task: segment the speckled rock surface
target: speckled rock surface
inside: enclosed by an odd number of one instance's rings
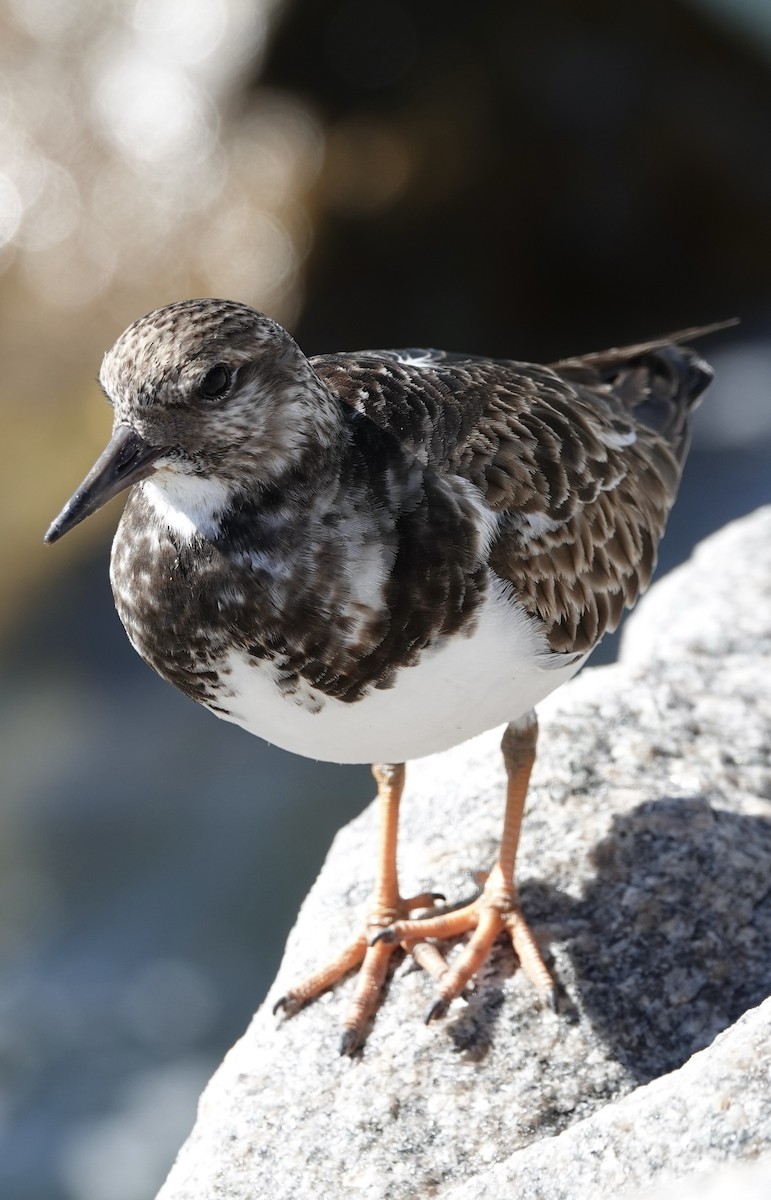
[[[420,1020],[432,994],[429,979],[404,965],[397,968],[362,1055],[352,1061],[337,1057],[338,1027],[351,990],[351,980],[287,1022],[270,1016],[270,1001],[348,938],[354,914],[367,904],[375,823],[372,808],[340,833],[297,922],[272,995],[203,1095],[197,1124],[158,1200],[283,1200],[348,1195],[375,1200],[439,1197],[611,1197],[771,1150],[769,1006],[755,1009],[771,991],[771,514],[768,508],[726,529],[701,548],[692,562],[651,590],[627,635],[626,661],[586,672],[542,705],[540,746],[517,865],[523,907],[565,990],[559,1015],[543,1011],[506,945],[499,945],[469,1005],[456,1002],[445,1021],[426,1027]],[[493,861],[502,813],[504,776],[495,731],[446,754],[411,765],[403,809],[400,866],[405,891],[440,886],[452,903],[473,891],[472,873]],[[709,600],[720,562],[720,604]]]
[[[713,1171],[698,1171],[685,1177],[680,1176],[673,1182],[635,1193],[629,1200],[767,1200],[771,1194],[771,1155],[763,1154],[759,1158],[733,1162],[729,1165]]]
[[[506,1200],[524,1196],[531,1200],[572,1200],[576,1198],[629,1196],[631,1200],[680,1200],[684,1195],[742,1198],[747,1194],[741,1181],[752,1176],[725,1175],[719,1166],[734,1159],[752,1161],[771,1150],[769,1123],[769,1045],[771,1041],[771,999],[744,1016],[683,1067],[639,1089],[545,1143],[536,1142],[467,1183],[442,1192],[446,1200]],[[770,1195],[771,1157],[755,1181],[765,1180],[764,1200]],[[685,1168],[694,1174],[687,1187],[674,1183]],[[654,1177],[660,1181],[656,1189],[641,1188]]]

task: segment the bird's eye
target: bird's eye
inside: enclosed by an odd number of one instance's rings
[[[231,372],[225,364],[217,363],[204,376],[200,386],[202,395],[207,399],[212,400],[221,399],[227,392],[231,383]]]

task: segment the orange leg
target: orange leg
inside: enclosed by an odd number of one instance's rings
[[[403,764],[375,764],[372,769],[377,784],[381,817],[376,882],[365,929],[330,962],[280,998],[274,1006],[274,1012],[281,1009],[291,1014],[337,982],[353,968],[360,966],[353,998],[344,1021],[340,1050],[344,1054],[353,1054],[364,1039],[367,1024],[378,1007],[391,956],[400,944],[398,937],[376,942],[377,934],[391,929],[414,910],[432,907],[437,899],[444,899],[438,893],[425,893],[403,900],[399,892],[396,860],[399,804],[404,785],[405,769]],[[409,950],[424,969],[436,977],[444,971],[445,964],[435,947],[426,943],[419,937],[411,938]]]
[[[414,938],[448,939],[471,931],[471,938],[455,963],[434,974],[438,979],[438,994],[427,1015],[427,1020],[443,1015],[452,1000],[460,994],[488,957],[494,942],[500,933],[507,932],[525,973],[552,1006],[556,1007],[556,990],[554,982],[520,910],[514,879],[514,868],[528,783],[535,757],[537,726],[534,713],[527,718],[508,726],[503,738],[502,748],[508,779],[505,819],[499,855],[480,896],[471,903],[452,913],[416,920],[400,920],[376,935],[375,944],[397,943],[411,949]]]
[[[391,955],[399,948],[407,952],[438,982],[438,993],[426,1016],[427,1021],[444,1014],[452,1000],[460,995],[487,958],[498,935],[507,931],[525,974],[556,1008],[556,986],[519,908],[513,876],[527,788],[535,756],[537,728],[534,712],[508,727],[501,743],[507,774],[506,811],[499,855],[480,896],[469,904],[453,912],[410,920],[410,912],[432,907],[441,894],[428,892],[408,899],[400,898],[396,858],[399,803],[404,785],[404,764],[375,764],[372,769],[378,788],[381,818],[376,884],[365,928],[332,961],[281,997],[273,1008],[291,1014],[337,982],[352,969],[360,967],[354,994],[342,1027],[341,1054],[353,1054],[363,1042],[367,1025],[379,1005]],[[469,932],[473,934],[456,962],[449,966],[431,939],[445,940]]]

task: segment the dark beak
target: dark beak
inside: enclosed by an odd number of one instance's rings
[[[44,542],[50,544],[56,541],[118,494],[151,474],[156,460],[165,453],[164,449],[149,446],[133,429],[124,425],[118,425],[107,447],[83,482],[51,525],[44,537]]]

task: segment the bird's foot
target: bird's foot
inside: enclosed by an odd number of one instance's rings
[[[498,869],[494,868],[481,894],[472,902],[450,913],[414,920],[402,919],[376,934],[373,950],[382,945],[400,945],[415,955],[416,943],[427,945],[435,952],[441,965],[430,970],[438,984],[436,997],[428,1009],[425,1019],[427,1023],[445,1014],[452,1000],[461,995],[489,956],[494,942],[501,933],[507,933],[524,972],[549,1006],[556,1010],[558,995],[555,982],[543,959],[534,937],[522,914],[514,886],[504,881]],[[472,936],[454,963],[447,964],[429,939],[443,940],[459,936],[471,931]]]
[[[393,906],[372,906],[365,929],[331,961],[279,998],[273,1006],[273,1013],[282,1011],[289,1016],[338,982],[354,968],[359,968],[354,994],[344,1021],[340,1047],[340,1054],[353,1055],[364,1040],[368,1023],[379,1006],[391,956],[400,947],[410,953],[421,966],[437,978],[444,974],[447,966],[436,947],[424,941],[419,933],[410,938],[409,944],[403,944],[390,933],[401,925],[420,925],[420,921],[410,920],[410,914],[421,909],[428,909],[445,898],[439,893],[429,892],[406,899],[399,898]]]

